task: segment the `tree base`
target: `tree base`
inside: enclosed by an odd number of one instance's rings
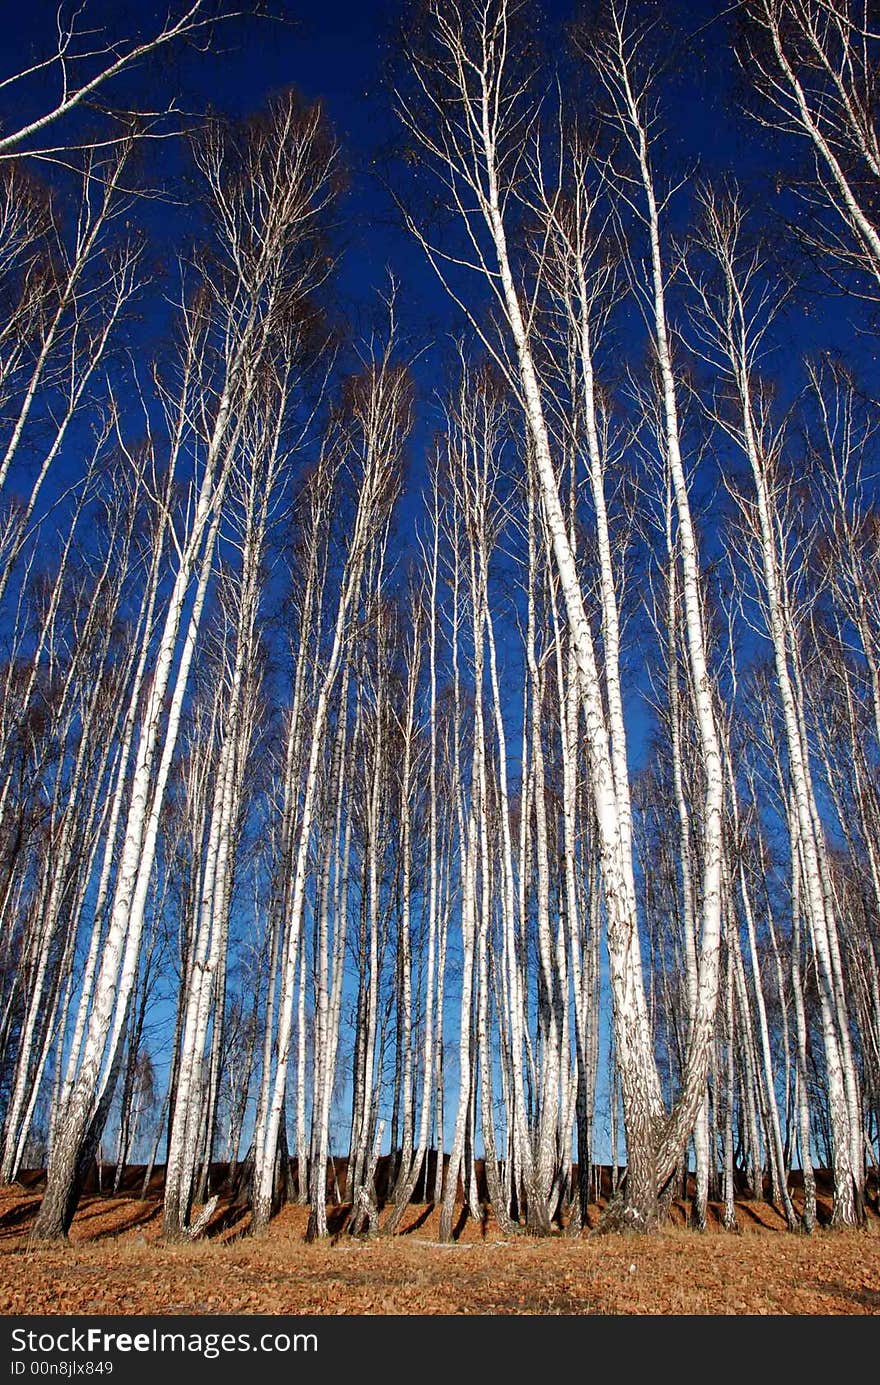
[[[652,1205],[639,1206],[627,1200],[624,1194],[619,1193],[612,1197],[600,1215],[597,1225],[591,1234],[595,1235],[614,1234],[632,1234],[641,1235],[650,1234],[660,1229],[662,1225],[668,1221],[668,1210],[659,1199],[654,1200]]]

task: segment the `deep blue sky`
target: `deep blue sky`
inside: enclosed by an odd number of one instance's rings
[[[398,302],[406,354],[417,354],[418,422],[409,452],[412,462],[410,498],[403,508],[404,524],[414,509],[424,454],[437,419],[431,410],[433,392],[441,386],[449,336],[463,329],[461,316],[439,287],[419,248],[400,225],[381,178],[388,146],[399,135],[385,79],[389,56],[408,7],[405,0],[276,0],[288,22],[253,19],[219,27],[213,53],[166,48],[131,77],[105,90],[108,101],[160,107],[174,96],[196,116],[211,105],[235,117],[259,110],[273,93],[291,85],[323,103],[337,136],[348,185],[340,204],[337,229],[342,258],[336,289],[340,311],[364,329],[378,314],[377,296],[391,269],[402,286]],[[661,92],[663,135],[658,148],[676,177],[718,178],[735,170],[764,205],[772,196],[774,164],[790,155],[791,146],[770,143],[740,108],[725,0],[673,0],[653,7],[666,22],[676,60]],[[0,78],[53,51],[56,0],[0,0]],[[798,388],[798,361],[803,350],[853,342],[846,302],[824,302],[808,316],[793,310],[779,337],[791,389]],[[136,0],[87,0],[79,21],[118,36],[155,31],[164,13],[164,4],[137,5]],[[151,253],[169,269],[167,292],[174,293],[174,251],[186,244],[193,225],[183,212],[154,202],[140,208],[150,234]],[[535,8],[548,63],[564,51],[561,27],[581,9],[583,0],[545,0]],[[0,119],[9,112],[22,119],[44,108],[48,82],[45,77],[0,91]],[[181,151],[166,143],[152,149],[158,166],[182,167]],[[155,295],[140,337],[167,329]],[[686,227],[690,199],[686,185],[676,196],[673,212],[680,230]],[[625,355],[637,365],[644,345],[626,330]],[[609,376],[620,366],[612,355],[607,363]],[[861,353],[873,352],[873,343],[862,340]]]
[[[273,93],[292,85],[323,104],[338,139],[348,186],[340,202],[337,231],[342,257],[336,292],[340,311],[364,329],[378,316],[377,292],[386,287],[389,268],[402,286],[398,302],[406,354],[421,353],[415,370],[418,393],[417,425],[410,446],[410,492],[401,509],[401,528],[408,531],[416,509],[425,453],[438,418],[431,408],[434,392],[442,387],[449,337],[463,329],[461,316],[442,291],[420,250],[398,221],[382,177],[388,145],[399,135],[385,80],[390,54],[408,6],[403,0],[288,0],[281,6],[289,22],[250,20],[219,27],[214,52],[202,53],[170,48],[106,91],[108,101],[161,107],[174,96],[194,116],[212,106],[236,117],[260,110]],[[662,138],[657,149],[676,177],[718,178],[734,170],[762,200],[772,196],[774,165],[791,154],[791,146],[770,142],[740,108],[725,0],[672,0],[654,8],[668,22],[671,45],[678,59],[662,88]],[[0,77],[17,70],[52,51],[56,0],[0,1]],[[781,371],[787,394],[799,387],[800,353],[838,343],[854,346],[845,302],[825,301],[807,317],[795,308],[779,335]],[[137,6],[136,0],[89,0],[79,21],[119,36],[153,31],[161,21],[164,5]],[[140,207],[150,233],[151,253],[168,267],[167,293],[175,292],[174,250],[185,245],[194,225],[181,210],[155,203]],[[534,11],[543,18],[541,39],[549,62],[563,51],[561,28],[581,7],[582,0],[544,0]],[[44,108],[48,89],[45,77],[14,87],[16,120]],[[154,293],[140,338],[165,331],[168,322]],[[182,167],[181,151],[168,143],[153,146],[157,165]],[[690,199],[686,184],[676,196],[673,212],[680,230],[686,227]],[[624,327],[624,355],[637,366],[645,345]],[[0,91],[0,118],[10,111],[9,88]],[[613,351],[605,364],[610,377],[620,368]],[[863,338],[860,353],[873,355],[873,342]]]
[[[169,48],[105,92],[110,102],[160,106],[175,96],[194,116],[212,106],[236,117],[258,111],[272,94],[293,84],[309,99],[320,99],[336,132],[348,185],[339,206],[338,238],[343,253],[337,288],[340,310],[364,328],[377,316],[377,292],[385,287],[389,268],[402,286],[398,303],[407,352],[417,353],[418,420],[410,446],[409,490],[400,512],[401,538],[411,530],[429,441],[438,419],[431,406],[434,392],[441,387],[449,337],[463,328],[461,316],[444,295],[417,245],[398,223],[381,177],[386,151],[398,133],[385,80],[389,57],[406,8],[405,0],[290,0],[282,7],[289,22],[252,20],[219,27],[215,52],[203,53]],[[672,0],[655,8],[669,23],[678,60],[662,91],[662,150],[675,174],[715,178],[734,169],[756,189],[767,189],[776,157],[786,158],[784,146],[768,146],[758,127],[740,111],[724,0]],[[19,70],[51,51],[54,35],[55,0],[0,1],[0,76]],[[782,334],[793,389],[801,350],[851,336],[843,322],[845,304],[826,304],[807,320],[796,310]],[[135,0],[88,0],[80,20],[118,36],[154,31],[165,12],[161,4],[138,7]],[[193,225],[182,212],[155,202],[140,208],[150,233],[151,251],[169,266],[167,292],[174,294],[174,250],[185,245]],[[549,60],[562,53],[561,28],[579,9],[581,0],[545,0],[534,12],[543,17],[543,45]],[[43,78],[15,86],[15,116],[24,118],[44,107],[48,86]],[[154,296],[140,338],[165,331],[168,322]],[[637,365],[645,346],[625,328],[625,356]],[[154,146],[154,159],[183,166],[172,144]],[[674,201],[680,228],[686,226],[689,197],[685,186]],[[9,111],[8,90],[0,92],[0,116]],[[609,375],[620,368],[612,353],[607,363]]]
[[[342,211],[344,239],[350,247],[344,261],[341,290],[362,303],[384,282],[388,265],[407,283],[407,306],[415,332],[428,325],[431,336],[456,323],[416,248],[394,223],[392,209],[376,174],[386,148],[397,132],[383,75],[404,6],[399,0],[282,0],[280,7],[289,23],[258,20],[232,24],[217,31],[219,52],[200,54],[165,49],[126,85],[160,103],[181,92],[184,105],[197,111],[212,105],[234,116],[258,110],[272,93],[293,84],[309,98],[322,100],[336,132],[350,181]],[[707,44],[694,62],[685,48],[683,79],[677,82],[668,128],[677,130],[670,142],[685,166],[693,165],[698,152],[715,168],[728,164],[743,145],[723,107],[731,70],[727,45],[722,41]],[[54,35],[55,0],[37,0],[27,5],[0,0],[0,75],[15,71],[48,52]],[[104,24],[116,35],[145,32],[162,17],[164,5],[137,6],[130,0],[88,0],[80,23]],[[540,7],[549,52],[559,51],[558,26],[570,19],[578,7],[574,0],[545,0]],[[722,0],[672,0],[682,31],[724,11]],[[26,114],[47,88],[42,78],[40,94],[35,83],[16,87],[16,110]],[[126,87],[119,81],[105,93],[110,101],[125,99]],[[706,61],[706,52],[719,57],[716,73]],[[165,231],[174,236],[174,218],[164,220]]]
[[[349,186],[340,206],[339,236],[344,250],[338,293],[354,318],[369,321],[389,267],[403,286],[400,303],[403,326],[415,350],[430,347],[416,367],[420,398],[417,428],[411,445],[413,486],[403,512],[411,521],[423,454],[434,424],[429,406],[432,391],[441,385],[445,336],[462,328],[461,320],[438,286],[419,249],[398,225],[378,174],[383,155],[397,131],[383,77],[391,42],[403,8],[400,0],[301,0],[286,6],[291,24],[257,21],[220,31],[221,52],[198,54],[164,52],[127,82],[107,89],[107,100],[123,102],[128,91],[134,100],[162,102],[179,93],[183,104],[195,113],[211,105],[235,117],[259,110],[273,93],[293,84],[309,99],[321,99],[338,137]],[[678,171],[714,177],[734,169],[755,187],[765,187],[776,152],[768,148],[757,128],[736,110],[733,60],[724,24],[719,20],[698,43],[682,43],[682,68],[664,92],[665,149]],[[51,52],[56,0],[0,0],[0,79]],[[846,336],[843,305],[825,305],[807,321],[796,312],[786,328],[793,350],[789,369],[796,370],[798,350]],[[165,8],[154,4],[138,7],[133,0],[90,0],[84,15],[99,25],[107,18],[114,35],[148,31]],[[680,34],[725,12],[724,0],[659,0],[657,14],[674,8]],[[185,216],[156,204],[145,213],[152,237],[169,252],[189,234]],[[549,53],[559,51],[558,28],[578,8],[573,0],[543,0]],[[14,115],[24,119],[40,110],[47,86],[34,82],[15,88]],[[636,735],[631,742],[634,761],[645,755],[645,736]],[[11,108],[0,90],[0,117]]]
[[[339,287],[348,307],[370,313],[375,290],[384,284],[389,266],[407,287],[401,302],[404,323],[420,346],[458,328],[459,323],[416,247],[397,224],[378,175],[388,143],[398,134],[383,76],[406,6],[403,0],[275,0],[288,22],[252,20],[219,27],[217,51],[204,54],[166,48],[128,81],[106,89],[107,100],[162,103],[176,95],[195,113],[212,105],[234,116],[257,111],[272,93],[293,84],[309,98],[321,100],[336,131],[350,185],[341,207],[341,238],[346,247]],[[758,129],[738,113],[732,88],[735,70],[726,25],[724,0],[671,0],[655,7],[679,41],[679,74],[664,93],[665,148],[680,171],[716,176],[735,165],[740,176],[760,178],[767,164]],[[0,76],[17,70],[50,51],[54,36],[56,0],[0,0]],[[105,25],[114,36],[146,32],[160,22],[164,4],[137,5],[135,0],[87,0],[79,24]],[[560,29],[581,7],[580,0],[546,0],[534,10],[542,19],[542,39],[549,58],[561,52]],[[16,113],[29,114],[46,92],[45,77],[39,82],[15,86]],[[164,215],[153,220],[169,251],[186,232],[179,219]],[[9,90],[0,93],[0,119],[6,113]],[[687,32],[704,27],[702,38],[687,40]],[[425,371],[436,378],[436,363]]]

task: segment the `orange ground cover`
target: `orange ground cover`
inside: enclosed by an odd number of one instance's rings
[[[447,1246],[437,1243],[437,1211],[413,1205],[398,1237],[352,1238],[343,1231],[324,1244],[305,1243],[306,1210],[292,1205],[282,1211],[263,1240],[247,1236],[247,1216],[220,1206],[205,1238],[193,1244],[166,1245],[161,1236],[161,1203],[131,1197],[85,1197],[77,1215],[68,1246],[48,1249],[30,1244],[30,1231],[39,1196],[19,1189],[0,1189],[0,1309],[3,1313],[390,1314],[583,1314],[880,1314],[880,1220],[874,1215],[863,1233],[818,1231],[810,1238],[786,1232],[777,1214],[763,1202],[739,1206],[740,1234],[724,1233],[716,1224],[703,1236],[684,1228],[684,1206],[673,1207],[673,1224],[652,1237],[615,1234],[535,1239],[522,1235],[504,1238],[493,1228],[462,1219],[458,1240]]]

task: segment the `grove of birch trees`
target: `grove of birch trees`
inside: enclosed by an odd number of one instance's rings
[[[880,7],[871,0],[750,0],[701,12],[738,131],[695,168],[674,136],[688,77],[689,8],[610,0],[582,7],[565,27],[532,0],[406,0],[384,99],[396,122],[387,186],[449,333],[431,341],[410,284],[394,269],[365,289],[356,329],[341,310],[339,229],[357,192],[326,111],[289,87],[245,118],[156,116],[131,74],[187,41],[220,73],[228,5],[191,0],[136,37],[94,30],[63,5],[47,37],[49,56],[0,79],[0,1176],[47,1170],[35,1236],[65,1239],[85,1187],[161,1191],[166,1238],[199,1236],[225,1189],[262,1233],[285,1198],[309,1205],[309,1236],[328,1235],[328,1205],[346,1205],[349,1231],[395,1234],[412,1199],[435,1202],[445,1240],[463,1214],[539,1234],[594,1226],[604,1166],[611,1170],[601,1225],[650,1231],[680,1195],[703,1230],[712,1204],[734,1230],[742,1197],[772,1201],[793,1231],[817,1225],[817,1175],[829,1180],[833,1226],[858,1227],[877,1198],[880,1167],[880,238]],[[155,258],[150,235],[185,201],[176,256]],[[39,112],[17,123],[19,85],[41,92]],[[157,185],[166,157],[175,164],[174,196]]]

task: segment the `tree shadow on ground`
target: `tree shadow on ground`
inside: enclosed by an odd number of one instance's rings
[[[24,1201],[14,1206],[0,1217],[0,1240],[17,1236],[23,1226],[34,1220],[40,1203],[40,1197],[35,1197],[28,1201]]]
[[[251,1209],[247,1205],[241,1206],[234,1204],[219,1207],[204,1229],[199,1239],[204,1239],[208,1241],[222,1239],[227,1236],[230,1240],[239,1238],[244,1232],[246,1228],[245,1223],[249,1226],[251,1217]]]
[[[409,1224],[400,1231],[400,1236],[407,1236],[412,1234],[423,1228],[430,1218],[435,1208],[435,1204],[433,1201],[426,1204],[418,1216]]]
[[[880,1313],[880,1291],[848,1285],[840,1281],[828,1281],[822,1282],[814,1281],[806,1286],[821,1294],[841,1298],[845,1300],[873,1310]]]
[[[161,1214],[161,1204],[151,1201],[125,1199],[102,1205],[102,1199],[96,1198],[84,1209],[78,1213],[76,1223],[78,1231],[82,1227],[84,1232],[76,1238],[84,1242],[95,1242],[113,1238],[144,1227],[158,1220]],[[90,1221],[99,1223],[96,1228],[89,1226]]]

